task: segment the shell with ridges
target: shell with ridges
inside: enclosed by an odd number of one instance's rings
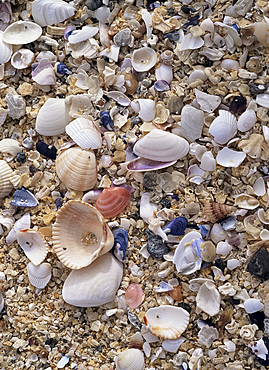
[[[83,149],[99,149],[102,145],[102,139],[101,134],[96,127],[93,122],[85,118],[77,118],[68,124],[65,128],[66,132],[76,143],[78,145]]]
[[[191,142],[192,142],[201,137],[201,135],[204,123],[204,112],[190,105],[186,105],[182,110],[181,115],[181,122],[182,134],[185,138]]]
[[[0,199],[3,198],[9,194],[13,188],[13,184],[10,182],[10,178],[13,174],[13,172],[9,165],[4,160],[0,160]]]
[[[221,203],[213,202],[207,202],[204,207],[203,212],[206,218],[211,222],[215,223],[219,220],[223,218],[228,214],[230,214],[236,211],[236,209],[235,207],[226,205]]]
[[[17,155],[17,153],[22,151],[22,146],[21,148],[17,140],[6,138],[4,139],[0,140],[0,152],[5,153],[11,154],[13,158],[14,157]]]
[[[37,24],[33,22],[27,21],[16,21],[18,22],[14,22],[6,28],[3,34],[3,41],[8,44],[15,45],[27,44],[32,42],[36,40],[41,36],[42,32],[42,28]]]
[[[116,364],[116,370],[143,370],[145,369],[145,365],[144,356],[143,352],[138,349],[133,348],[122,351],[117,357]]]
[[[64,1],[58,0],[35,0],[32,5],[32,15],[36,23],[43,27],[50,25],[56,24],[64,21],[74,15],[75,11],[74,7]]]
[[[106,224],[103,217],[97,209],[87,203],[76,200],[71,200],[58,210],[55,223],[53,226],[52,236],[54,249],[58,257],[65,266],[74,269],[79,269],[89,265],[98,257],[109,251],[113,246],[114,240],[112,232]]]
[[[48,283],[51,278],[51,274],[52,268],[50,264],[48,263],[43,263],[37,266],[36,266],[31,262],[29,262],[27,266],[27,270],[29,281],[32,285],[39,289],[43,289]]]
[[[105,218],[111,218],[116,216],[120,213],[125,210],[130,203],[131,193],[127,189],[120,187],[111,187],[113,188],[104,189],[98,198],[96,202],[95,206]]]
[[[74,190],[83,191],[89,190],[93,188],[97,180],[97,173],[96,160],[94,152],[90,150],[86,151],[78,147],[72,147],[65,150],[57,157],[56,162],[56,172],[58,176],[63,183],[67,187]]]
[[[16,231],[16,237],[19,244],[24,251],[26,255],[34,265],[38,265],[42,263],[46,256],[48,252],[49,248],[47,244],[43,238],[38,232],[34,230],[29,229],[27,230]]]
[[[231,113],[227,111],[221,110],[219,111],[219,115],[218,117],[214,119],[209,128],[209,133],[214,137],[214,141],[218,143],[219,144],[224,144],[226,143],[237,134],[237,124],[236,117]]]
[[[3,36],[3,31],[0,31],[0,64],[2,64],[6,63],[10,60],[12,53],[12,46],[6,43],[2,40]]]

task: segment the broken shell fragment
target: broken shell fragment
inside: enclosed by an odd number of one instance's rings
[[[2,40],[3,36],[3,31],[0,31],[0,64],[2,64],[6,63],[10,60],[12,53],[12,46],[6,43]]]
[[[123,351],[117,356],[116,363],[116,370],[144,370],[145,368],[144,353],[140,350],[135,348],[131,348]]]
[[[23,187],[19,190],[16,190],[13,196],[13,200],[9,203],[12,205],[19,207],[36,207],[39,203],[36,197],[27,189]]]
[[[204,123],[204,113],[200,110],[190,105],[186,105],[182,110],[181,115],[181,122],[182,134],[188,141],[192,142],[201,137],[203,127]]]
[[[84,118],[77,118],[68,124],[65,128],[66,133],[74,140],[76,144],[80,146],[83,149],[97,149],[101,148],[102,144],[102,139],[101,134],[92,121]]]
[[[113,248],[113,252],[115,256],[120,262],[124,262],[126,259],[126,252],[128,245],[128,234],[126,230],[122,228],[118,228],[118,229],[113,230],[114,242]]]
[[[145,313],[144,320],[146,325],[152,334],[164,339],[177,339],[186,329],[189,323],[189,313],[182,308],[168,305],[164,305],[157,307],[151,308]]]
[[[269,24],[264,22],[257,22],[253,24],[254,32],[254,34],[262,46],[269,47]]]
[[[40,265],[36,266],[31,262],[29,262],[27,266],[27,270],[29,281],[32,285],[39,289],[43,289],[48,283],[51,278],[51,274],[52,268],[50,264],[48,263],[41,263]]]
[[[125,298],[127,305],[131,308],[136,308],[142,303],[143,299],[143,291],[141,285],[134,283],[132,284],[130,284],[125,292]]]
[[[220,104],[221,102],[221,100],[219,96],[216,96],[205,93],[197,89],[194,90],[196,97],[197,103],[199,104],[201,109],[206,112],[210,113],[214,112]]]
[[[164,162],[159,161],[155,161],[148,159],[139,157],[135,159],[129,162],[128,161],[127,168],[128,170],[134,172],[139,172],[154,171],[168,167],[169,167],[177,162],[176,161]]]
[[[34,54],[31,50],[27,49],[19,49],[19,50],[15,52],[12,56],[11,61],[11,65],[16,69],[24,69],[30,66],[32,63],[34,59]]]
[[[155,101],[150,99],[136,99],[131,102],[131,106],[132,108],[138,115],[143,121],[151,121],[154,119],[155,115]]]
[[[245,132],[249,130],[255,125],[256,121],[256,114],[254,110],[252,109],[247,109],[239,118],[237,124],[238,130],[242,131],[240,132]]]
[[[260,203],[259,202],[256,198],[250,195],[243,193],[235,197],[235,205],[236,205],[241,208],[252,210],[258,207]]]
[[[216,162],[220,165],[224,167],[238,167],[243,162],[246,157],[246,153],[242,152],[235,151],[226,147],[225,147],[219,151],[216,158]]]
[[[215,223],[226,216],[228,214],[230,214],[236,211],[236,209],[235,207],[226,205],[221,203],[211,202],[207,202],[204,207],[203,212],[206,218],[211,222]]]
[[[216,254],[216,248],[214,244],[210,241],[204,241],[200,246],[201,252],[201,256],[203,260],[207,262],[211,262],[215,260]]]
[[[132,55],[131,62],[134,69],[138,72],[145,72],[149,70],[153,67],[154,67],[157,61],[157,55],[154,49],[152,49],[149,47],[144,47],[134,51]]]
[[[131,197],[131,192],[126,189],[122,187],[111,187],[113,188],[104,189],[97,199],[95,206],[105,218],[111,218],[116,216],[125,210],[129,206]]]
[[[36,266],[42,263],[46,256],[48,252],[49,248],[42,236],[36,231],[34,230],[29,229],[27,230],[16,231],[16,237],[19,244],[24,251],[26,255],[35,266]]]
[[[197,294],[196,299],[197,307],[199,308],[210,316],[214,316],[218,314],[220,309],[220,295],[213,282],[207,281],[201,285]]]
[[[37,24],[33,22],[27,21],[16,21],[18,22],[14,22],[6,28],[3,34],[3,41],[8,44],[15,45],[27,44],[32,42],[36,40],[41,36],[42,32],[42,28]]]
[[[75,8],[68,4],[64,1],[60,0],[35,0],[32,4],[32,14],[34,21],[42,27],[46,26],[60,23],[73,16],[75,12]]]

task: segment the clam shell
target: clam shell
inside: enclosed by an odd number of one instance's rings
[[[221,110],[219,111],[219,115],[218,117],[214,119],[209,128],[209,133],[214,137],[214,141],[219,144],[224,144],[226,143],[237,134],[237,124],[236,117],[231,113],[227,111]]]
[[[66,125],[70,122],[71,118],[68,113],[69,109],[67,104],[66,104],[64,99],[49,98],[41,108],[37,115],[35,127],[36,130],[40,135],[49,136],[59,135],[64,133]]]
[[[257,312],[263,309],[264,307],[264,305],[258,299],[254,298],[250,298],[244,301],[244,307],[247,313],[250,314]]]
[[[246,153],[242,152],[235,151],[230,149],[226,147],[225,147],[219,151],[216,158],[216,162],[220,165],[224,167],[238,167],[243,162],[246,157]]]
[[[220,309],[220,295],[213,282],[207,281],[201,285],[197,294],[196,299],[197,307],[199,308],[210,316],[214,316],[218,314]]]
[[[10,182],[10,178],[13,174],[13,172],[9,165],[4,160],[0,160],[0,199],[3,198],[9,194],[13,188],[13,184]]]
[[[155,71],[156,80],[163,80],[170,84],[173,79],[173,72],[172,65],[166,65],[162,63],[161,62],[160,67],[156,68]]]
[[[174,134],[158,129],[154,129],[145,136],[138,140],[133,149],[134,153],[140,157],[156,161],[168,162],[180,159],[184,157],[189,151],[189,146],[188,142],[184,139]]]
[[[237,124],[238,130],[242,131],[240,132],[245,132],[249,130],[255,125],[256,121],[256,114],[254,110],[252,109],[247,109],[239,118]]]
[[[8,153],[12,155],[12,157],[15,157],[17,154],[18,153],[22,151],[22,146],[21,148],[17,140],[7,138],[5,139],[0,140],[0,152],[4,153]]]
[[[49,248],[42,236],[37,232],[37,231],[29,229],[28,230],[24,230],[18,231],[16,233],[17,240],[26,255],[34,265],[38,265],[42,263],[46,256],[48,252]]]
[[[154,119],[155,115],[155,101],[150,99],[136,99],[131,102],[131,106],[133,110],[137,113],[140,118],[145,121],[151,121]]]
[[[31,50],[27,49],[19,49],[19,50],[15,52],[12,56],[11,61],[11,65],[16,69],[24,69],[30,66],[32,63],[34,59],[34,54]]]
[[[215,171],[216,167],[216,162],[214,157],[211,151],[207,151],[202,154],[200,166],[201,169],[207,171]]]
[[[131,193],[127,189],[120,187],[111,187],[113,188],[104,189],[98,198],[96,202],[95,206],[106,219],[111,218],[116,216],[123,211],[129,206],[131,197]]]
[[[96,149],[101,148],[102,144],[102,139],[101,134],[96,127],[93,122],[87,119],[83,118],[77,118],[68,124],[65,128],[66,132],[72,139],[78,145],[83,149]]]
[[[71,200],[58,210],[55,223],[53,226],[52,237],[54,249],[61,262],[68,267],[74,269],[78,269],[90,265],[96,258],[110,250],[113,246],[114,240],[112,233],[106,224],[102,216],[98,210],[87,203],[76,200]]]
[[[110,253],[106,253],[98,258],[90,265],[81,269],[71,271],[64,284],[62,292],[64,301],[72,305],[80,307],[96,307],[105,304],[114,300],[122,278],[123,272],[123,265]]]
[[[145,369],[145,365],[144,356],[143,352],[138,349],[132,348],[121,352],[117,357],[116,364],[116,370],[143,370]]]
[[[236,211],[236,208],[232,206],[230,206],[220,203],[212,202],[208,202],[204,207],[203,211],[204,215],[210,222],[215,223],[226,216],[228,214],[230,214]]]
[[[176,161],[164,162],[159,161],[155,161],[139,157],[127,163],[127,169],[131,172],[138,172],[155,171],[159,169],[163,169],[172,165],[176,163]]]
[[[157,336],[164,339],[177,339],[186,329],[189,323],[189,313],[182,308],[168,305],[165,305],[153,308],[150,308],[146,313],[144,317],[145,324],[152,333]]]
[[[27,265],[27,270],[29,281],[32,285],[39,289],[43,289],[48,283],[51,278],[51,274],[52,268],[50,264],[48,263],[43,263],[37,266],[36,266],[31,262],[30,261]]]
[[[132,66],[137,72],[145,72],[149,70],[154,67],[157,61],[157,55],[154,49],[152,49],[149,47],[145,47],[138,49],[133,52],[131,60]]]
[[[266,46],[264,47],[269,47],[269,24],[264,22],[257,22],[253,24],[254,32],[254,34],[257,38],[261,45]]]
[[[252,210],[258,207],[260,203],[259,202],[256,198],[250,195],[243,193],[235,197],[235,205],[236,205],[241,208]]]
[[[143,291],[141,285],[134,283],[132,284],[130,284],[125,292],[125,298],[127,305],[131,308],[136,308],[142,303],[143,299]]]
[[[204,123],[204,113],[200,110],[190,105],[186,105],[182,110],[181,115],[181,122],[182,134],[188,141],[192,142],[201,137],[202,130]]]
[[[97,173],[96,160],[94,152],[90,150],[86,151],[78,147],[72,147],[65,150],[57,157],[56,162],[56,172],[58,176],[65,186],[71,189],[82,191],[89,190],[93,188],[97,180]]]
[[[33,22],[27,21],[16,21],[18,22],[14,22],[6,28],[3,34],[2,38],[4,42],[8,44],[15,45],[27,44],[32,42],[36,40],[41,36],[42,32],[42,28],[37,24]]]
[[[2,40],[3,36],[3,31],[0,31],[0,64],[5,63],[6,63],[10,60],[12,53],[12,46],[6,43]]]
[[[35,0],[32,4],[32,15],[36,23],[43,27],[50,25],[57,24],[66,20],[74,15],[75,11],[74,7],[61,0]]]

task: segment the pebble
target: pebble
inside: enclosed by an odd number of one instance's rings
[[[55,146],[50,146],[47,144],[41,141],[38,141],[36,144],[36,150],[41,154],[46,157],[50,159],[54,159],[55,161],[56,157],[57,149],[56,150]]]
[[[143,188],[146,190],[153,191],[157,185],[157,173],[153,172],[146,172],[143,179]]]
[[[17,250],[17,248],[12,248],[9,252],[9,256],[14,260],[16,261],[20,260],[20,256]]]
[[[269,277],[269,252],[264,248],[260,248],[252,257],[247,267],[247,271],[250,272],[250,273],[263,281],[268,279]]]
[[[103,1],[101,0],[86,0],[85,5],[86,5],[88,9],[93,11],[97,9],[103,5]]]
[[[167,245],[159,235],[156,235],[151,232],[147,229],[146,232],[148,240],[147,245],[147,250],[150,255],[155,258],[159,259],[163,257],[163,255],[167,254],[169,251],[168,245]]]
[[[116,45],[121,47],[122,46],[127,46],[131,40],[131,30],[129,28],[125,28],[119,32],[114,36],[113,40]]]
[[[25,163],[26,161],[26,156],[24,152],[18,152],[16,157],[16,161],[20,163]]]

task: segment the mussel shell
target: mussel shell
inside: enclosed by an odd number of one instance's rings
[[[117,259],[122,262],[126,260],[126,252],[128,244],[128,234],[126,230],[122,228],[120,228],[112,231],[114,238],[114,243],[112,251]]]
[[[184,235],[185,231],[188,221],[185,217],[176,217],[175,219],[171,220],[168,224],[163,227],[163,231],[167,234],[179,236],[182,235]]]
[[[36,197],[27,189],[23,187],[21,188],[23,189],[17,190],[15,191],[13,200],[9,203],[12,205],[19,207],[36,207],[39,203]]]

